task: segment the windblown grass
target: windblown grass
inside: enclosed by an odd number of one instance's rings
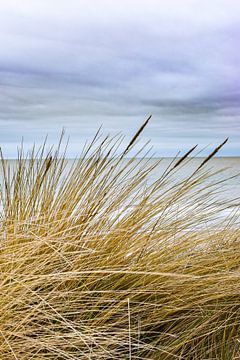
[[[66,168],[65,152],[61,156],[61,142],[56,150],[46,151],[45,146],[24,155],[23,148],[19,150],[17,163],[13,169],[2,157],[0,256],[0,360],[27,359],[240,359],[240,353],[240,232],[234,212],[234,201],[222,202],[215,197],[222,184],[214,183],[214,177],[205,166],[206,162],[183,180],[175,181],[178,170],[187,164],[194,148],[179,160],[175,160],[156,182],[149,184],[147,179],[158,163],[148,160],[145,148],[135,153],[135,157],[128,159],[129,151],[133,151],[134,144],[141,131],[138,131],[120,156],[117,152],[123,137],[101,137],[98,132],[92,142],[84,148],[80,159],[75,161],[71,169]],[[232,214],[225,218],[218,217],[223,209],[232,208]],[[216,153],[216,148],[207,159]],[[210,222],[208,228],[202,225]]]

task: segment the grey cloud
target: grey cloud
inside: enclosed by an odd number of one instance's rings
[[[152,138],[157,152],[172,153],[174,144],[184,143],[186,147],[196,140],[204,145],[210,141],[219,141],[226,132],[232,136],[230,151],[234,154],[240,154],[239,144],[237,138],[240,134],[239,124],[240,108],[238,37],[239,32],[240,5],[232,1],[213,2],[186,0],[180,3],[172,0],[167,4],[159,6],[159,1],[141,2],[133,1],[131,5],[125,1],[117,6],[106,0],[94,1],[89,5],[80,6],[78,0],[45,2],[47,1],[26,2],[20,8],[17,2],[9,0],[9,5],[0,4],[0,40],[2,44],[0,51],[0,141],[6,145],[16,143],[23,134],[29,142],[32,138],[41,139],[47,131],[53,141],[64,125],[73,139],[72,154],[80,142],[101,124],[109,131],[121,130],[128,134],[129,128],[134,129],[139,125],[146,115],[152,112],[154,116],[145,136]],[[157,137],[163,135],[160,145]],[[13,152],[13,147],[9,147],[9,154]]]

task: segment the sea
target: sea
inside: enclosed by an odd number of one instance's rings
[[[217,173],[214,177],[214,181],[220,181],[225,180],[222,186],[227,198],[229,196],[240,197],[240,157],[214,157],[205,165],[204,169],[208,170],[212,173]],[[148,182],[153,182],[157,180],[166,170],[170,165],[177,161],[176,159],[169,157],[163,158],[154,158],[149,161],[148,159],[143,160],[141,165],[147,162],[149,166],[157,161],[159,162],[158,166],[151,171],[148,176]],[[179,168],[175,175],[177,180],[179,181],[194,172],[199,166],[203,162],[204,158],[201,157],[189,158],[185,163],[184,166],[179,166]],[[16,166],[16,160],[7,160],[7,162],[13,170]],[[73,159],[67,159],[66,171],[70,168],[74,161]],[[0,166],[0,184],[3,177],[1,163]],[[123,165],[129,160],[125,159]],[[136,162],[140,161],[137,158]]]
[[[223,200],[230,200],[235,199],[236,208],[240,207],[240,157],[216,157],[211,159],[204,167],[205,170],[215,174],[213,178],[211,178],[204,183],[205,184],[209,181],[213,181],[219,183],[220,189],[220,195]],[[167,158],[144,159],[141,163],[142,167],[145,161],[149,165],[153,164],[157,161],[159,163],[149,174],[147,180],[148,184],[152,183],[161,177],[164,172],[168,169],[170,165],[176,163],[177,160],[169,157]],[[204,158],[198,157],[187,159],[184,166],[180,165],[178,170],[172,175],[172,181],[178,182],[190,175],[197,169],[204,160]],[[16,167],[16,160],[7,160],[9,166],[12,170]],[[65,171],[66,173],[73,163],[74,160],[68,158]],[[0,186],[3,178],[2,167],[0,162]],[[129,159],[124,159],[123,164],[127,161]],[[134,160],[138,163],[139,159]]]
[[[216,157],[211,159],[207,163],[202,169],[207,171],[212,174],[216,174],[211,178],[204,183],[207,183],[212,181],[216,182],[221,183],[222,191],[222,195],[225,199],[234,198],[240,198],[240,157]],[[152,170],[149,174],[147,178],[147,183],[152,183],[158,179],[166,172],[168,168],[178,161],[178,159],[170,157],[166,157],[163,158],[144,159],[136,169],[145,164],[149,166],[150,165],[158,162],[158,166]],[[172,176],[172,180],[177,182],[182,180],[191,175],[201,164],[205,158],[203,157],[194,157],[186,160],[183,165],[180,165],[178,169]],[[68,161],[67,170],[73,164],[73,160],[69,159]],[[123,164],[124,166],[129,159],[123,159]],[[139,162],[139,158],[134,161]]]
[[[215,182],[221,182],[223,196],[227,199],[232,198],[240,198],[240,157],[214,157],[201,169],[209,171],[209,173],[215,173],[213,178]],[[189,177],[201,164],[205,158],[200,157],[196,157],[187,160],[187,163],[179,168],[179,170],[175,173],[176,181],[186,178],[189,174]],[[155,181],[168,167],[172,163],[174,163],[174,158],[161,158],[159,166],[153,170],[150,176],[150,181]]]

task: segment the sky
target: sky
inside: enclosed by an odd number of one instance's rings
[[[107,0],[7,0],[0,0],[0,144],[6,157],[16,158],[16,149],[22,138],[27,147],[35,143],[40,144],[48,133],[49,143],[56,143],[63,127],[70,138],[68,156],[73,157],[81,152],[81,148],[86,139],[90,139],[102,124],[103,133],[115,134],[120,131],[129,139],[150,113],[153,117],[142,135],[142,141],[151,140],[156,156],[174,156],[179,150],[183,152],[198,143],[200,148],[207,146],[210,150],[229,136],[229,141],[220,152],[220,156],[240,156],[240,0],[123,0],[119,1]]]

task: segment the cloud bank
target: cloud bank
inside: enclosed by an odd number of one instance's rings
[[[80,150],[81,145],[102,123],[105,131],[114,133],[121,131],[130,136],[150,112],[154,117],[143,135],[145,139],[151,138],[157,155],[173,156],[179,148],[184,150],[197,143],[201,146],[218,143],[229,135],[230,141],[220,155],[240,156],[240,78],[239,62],[240,3],[234,0],[202,1],[198,0],[142,1],[135,0],[116,2],[104,0],[81,1],[71,0],[34,1],[28,0],[0,2],[0,142],[7,156],[14,157],[16,146],[24,135],[26,143],[41,142],[45,135],[49,134],[50,141],[55,142],[63,126],[72,139],[68,156],[75,156]]]

